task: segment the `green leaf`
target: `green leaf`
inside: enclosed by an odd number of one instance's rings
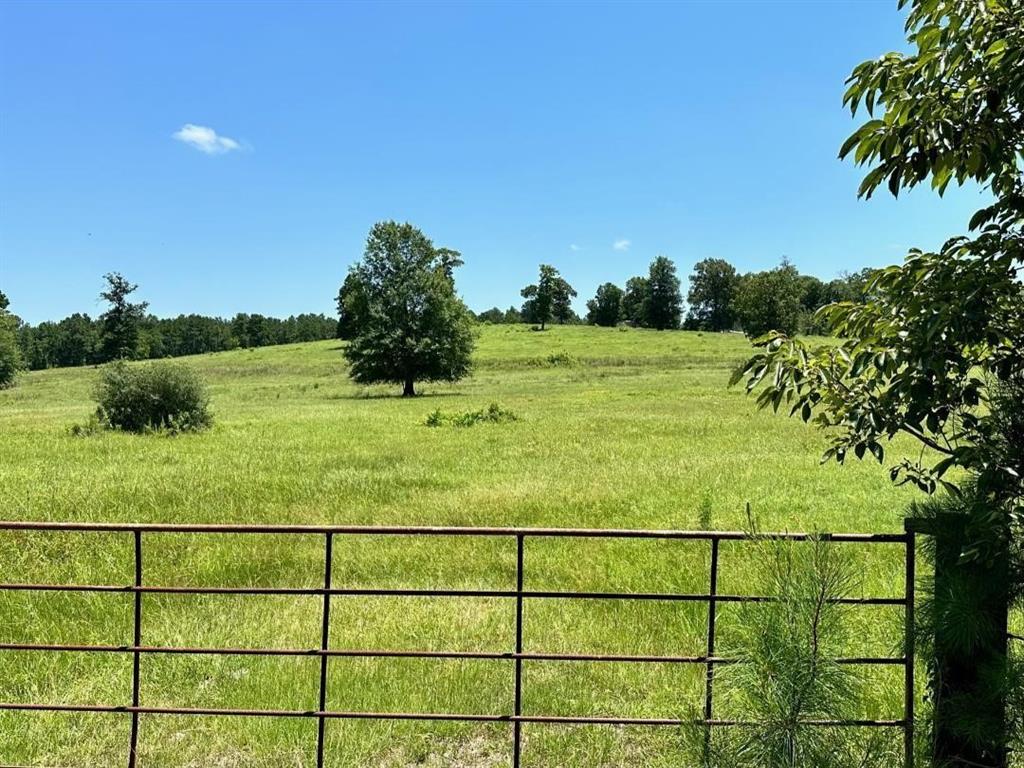
[[[986,58],[990,58],[1002,53],[1007,49],[1007,41],[1004,39],[999,39],[990,44],[984,54]]]

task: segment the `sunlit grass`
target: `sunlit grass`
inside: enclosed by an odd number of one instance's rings
[[[394,387],[361,387],[350,383],[337,341],[192,357],[210,385],[216,426],[206,434],[173,437],[108,434],[72,438],[68,427],[89,417],[95,369],[28,373],[14,390],[0,392],[0,493],[4,518],[47,520],[474,525],[737,529],[745,526],[748,501],[763,530],[898,531],[911,492],[892,488],[878,465],[818,466],[825,438],[797,421],[756,411],[753,401],[726,387],[730,370],[751,349],[742,336],[566,327],[538,333],[517,325],[483,329],[474,377],[457,385],[424,385],[424,397],[402,400]],[[396,711],[509,712],[512,668],[507,661],[330,660],[329,707]],[[332,600],[332,646],[510,651],[514,642],[514,606],[504,600],[346,597]],[[668,654],[703,654],[707,619],[704,605],[598,601],[565,603],[538,599],[525,604],[527,651]],[[336,586],[513,589],[516,550],[512,540],[339,537],[334,546]],[[702,591],[707,589],[707,543],[532,540],[527,542],[527,589]],[[526,713],[680,717],[702,703],[703,668],[526,662]],[[316,586],[323,578],[323,537],[155,536],[146,537],[144,573],[150,584]],[[145,596],[143,640],[147,644],[317,647],[321,604],[316,597]],[[314,709],[319,670],[316,659],[213,656],[143,658],[143,704]],[[316,725],[314,721],[143,716],[144,766],[311,766]],[[509,764],[509,726],[414,723],[331,722],[327,733],[329,766],[453,766],[481,768]],[[124,715],[60,715],[0,714],[0,763],[82,766],[123,765],[128,734]],[[129,643],[132,601],[127,595],[0,594],[0,642]],[[0,533],[4,580],[130,583],[133,557],[129,535]],[[126,704],[130,698],[130,657],[0,652],[0,699]],[[524,767],[690,765],[674,730],[527,725]],[[864,594],[901,595],[903,574],[898,546],[857,550]],[[899,651],[900,611],[857,614],[858,636],[875,655]],[[494,402],[517,413],[518,422],[424,427],[429,412],[473,412]],[[742,550],[722,545],[722,590],[746,590]],[[899,717],[900,687],[884,683],[866,709],[879,717]]]

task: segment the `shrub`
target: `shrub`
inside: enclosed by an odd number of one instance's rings
[[[105,427],[104,423],[100,420],[99,415],[94,413],[83,423],[77,423],[72,425],[69,429],[69,434],[73,437],[87,437],[95,435],[101,432]]]
[[[553,366],[570,366],[575,365],[577,361],[573,356],[566,352],[565,351],[549,354],[546,360],[548,365]]]
[[[427,416],[424,425],[432,427],[439,427],[447,424],[458,427],[467,427],[483,423],[495,423],[500,424],[518,421],[519,417],[515,412],[503,408],[496,403],[491,403],[488,407],[477,410],[464,412],[460,414],[445,414],[438,409]]]
[[[578,364],[579,360],[567,352],[563,351],[559,351],[543,356],[534,357],[527,360],[528,365],[536,367],[571,367]]]
[[[212,421],[205,384],[191,368],[180,364],[162,362],[141,366],[130,366],[123,362],[118,362],[104,368],[95,396],[98,403],[97,416],[107,427],[131,432],[168,431],[172,433],[201,430],[210,426]]]

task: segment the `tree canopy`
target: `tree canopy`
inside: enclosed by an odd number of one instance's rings
[[[598,287],[594,298],[587,302],[588,313],[586,322],[601,326],[614,326],[619,322],[621,315],[621,306],[623,295],[622,289],[612,283],[608,282]]]
[[[559,276],[555,279],[554,284],[552,307],[552,316],[560,325],[579,320],[571,305],[572,299],[577,297],[577,291],[563,278]]]
[[[471,314],[455,293],[452,270],[455,265],[449,250],[436,248],[422,232],[410,224],[385,221],[374,225],[369,234],[363,258],[350,272],[357,284],[360,301],[353,303],[355,333],[344,352],[351,366],[351,377],[359,383],[393,383],[403,385],[403,396],[413,396],[417,381],[456,381],[469,373],[474,342]]]
[[[100,298],[109,303],[109,309],[100,316],[102,327],[100,341],[100,357],[103,362],[121,359],[134,359],[139,354],[139,324],[145,316],[148,302],[132,303],[127,299],[139,287],[129,282],[120,273],[114,272],[103,275],[108,287],[100,293]]]
[[[739,282],[736,293],[735,310],[738,321],[746,334],[752,337],[759,337],[770,331],[776,331],[789,336],[797,332],[801,315],[803,290],[798,270],[786,260],[773,270],[745,275]]]
[[[648,291],[648,281],[646,277],[636,276],[627,280],[622,300],[621,319],[638,326],[645,324],[644,305]]]
[[[666,257],[658,255],[650,265],[643,311],[646,326],[657,330],[675,329],[679,327],[682,314],[682,300],[679,281],[674,263]]]
[[[505,312],[496,306],[486,310],[485,310],[476,314],[476,318],[478,322],[493,324],[501,324],[505,322]]]
[[[571,308],[571,299],[578,294],[559,274],[558,270],[550,265],[540,264],[538,282],[522,289],[521,295],[525,300],[521,313],[523,321],[537,324],[542,331],[548,322],[555,319],[562,323],[569,321],[574,315]]]
[[[708,258],[697,263],[690,278],[690,286],[687,298],[689,309],[686,326],[701,330],[718,331],[730,330],[735,322],[734,303],[739,277],[735,268],[724,259]]]
[[[977,212],[969,224],[972,230],[991,222],[1018,226],[1024,211],[1024,181],[1019,164],[1024,146],[1024,4],[1010,0],[912,0],[901,0],[900,6],[910,5],[906,28],[913,53],[892,52],[858,65],[850,76],[844,102],[855,116],[863,107],[869,118],[844,142],[839,155],[871,167],[860,184],[859,195],[869,197],[883,183],[894,196],[931,178],[931,186],[941,195],[954,179],[960,186],[970,180],[991,191],[997,201]]]

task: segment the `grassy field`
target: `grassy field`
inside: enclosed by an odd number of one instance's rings
[[[825,437],[797,421],[756,411],[752,400],[726,387],[731,368],[751,349],[742,336],[568,327],[537,333],[521,325],[483,328],[473,377],[455,386],[426,384],[423,397],[402,400],[391,387],[365,388],[350,383],[337,341],[239,351],[189,359],[209,382],[217,424],[210,433],[175,437],[112,434],[72,437],[68,428],[91,413],[92,368],[25,374],[16,389],[0,392],[0,516],[10,519],[114,521],[324,523],[737,529],[744,526],[748,501],[763,530],[898,531],[912,492],[893,488],[876,464],[818,465]],[[331,660],[329,708],[504,713],[511,708],[511,666],[505,661]],[[332,602],[331,646],[512,651],[513,604],[503,600],[345,597]],[[707,610],[701,605],[601,601],[573,602],[534,600],[525,605],[527,651],[702,654]],[[527,662],[525,713],[679,717],[702,704],[702,668]],[[319,667],[316,659],[231,656],[146,656],[143,705],[315,709]],[[144,644],[318,647],[320,629],[317,597],[145,596]],[[707,544],[536,541],[528,545],[527,589],[706,591]],[[379,539],[339,538],[334,555],[335,586],[514,588],[515,554],[511,541]],[[316,586],[322,578],[321,538],[156,536],[146,543],[145,579],[150,584]],[[143,766],[311,766],[316,722],[143,716]],[[508,765],[510,729],[505,725],[329,723],[329,766],[452,766],[471,768]],[[122,594],[68,595],[20,592],[0,594],[0,642],[131,643],[131,597]],[[0,715],[0,765],[123,766],[128,731],[125,715]],[[125,704],[130,698],[130,656],[0,652],[0,699]],[[40,535],[0,533],[3,581],[91,581],[125,584],[132,580],[131,537],[111,534]],[[675,730],[526,725],[525,767],[690,765]],[[849,652],[890,654],[900,646],[901,610],[859,609]],[[898,596],[902,590],[902,564],[897,546],[855,551],[863,594]],[[514,423],[427,427],[424,420],[436,409],[454,415],[493,403],[518,414]],[[900,717],[899,670],[880,670],[865,716]],[[721,591],[750,591],[742,550],[723,544]]]

